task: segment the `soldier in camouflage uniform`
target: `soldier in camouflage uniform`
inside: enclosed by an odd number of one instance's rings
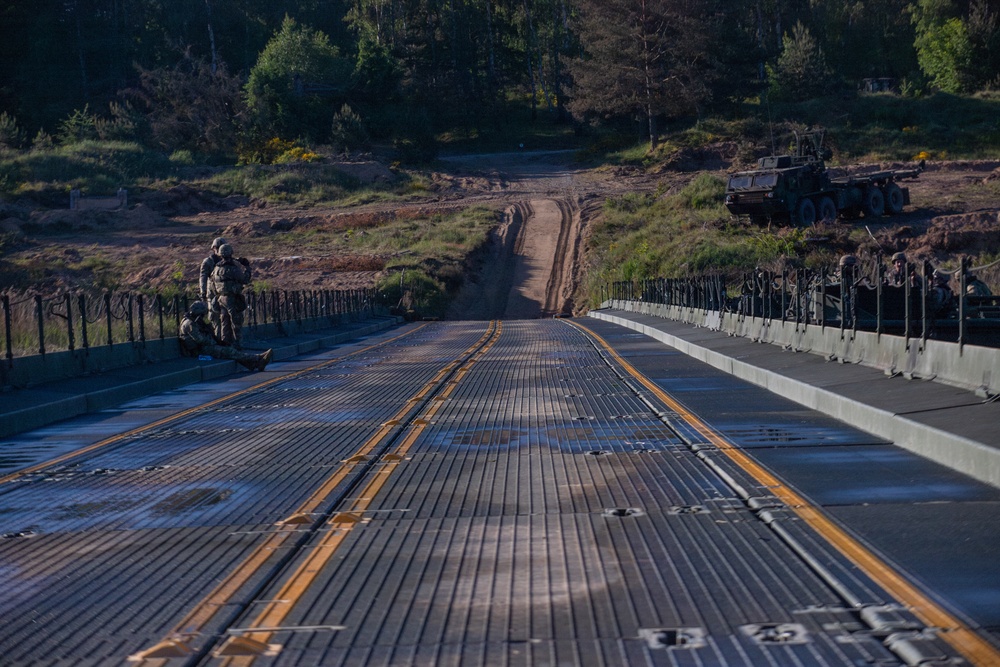
[[[211,275],[216,265],[222,261],[222,257],[218,254],[218,249],[227,242],[224,238],[219,237],[214,239],[211,246],[211,254],[202,261],[200,269],[199,291],[199,298],[209,306],[209,315],[212,326],[217,336],[220,335],[220,311],[217,301],[217,295],[212,292]]]
[[[244,289],[251,281],[251,272],[248,260],[244,258],[234,259],[232,246],[224,244],[219,247],[220,260],[213,269],[210,279],[211,290],[219,307],[220,322],[217,337],[226,344],[232,345],[238,348],[242,347],[242,334],[241,330],[247,305],[246,299],[243,293]]]
[[[992,293],[987,284],[966,269],[965,275],[966,295],[969,296],[992,296]]]
[[[217,339],[211,326],[204,318],[208,311],[207,305],[201,301],[196,301],[190,307],[181,322],[179,332],[179,338],[183,351],[192,356],[206,354],[216,358],[233,360],[251,371],[263,371],[271,359],[273,354],[270,349],[260,354],[244,352],[223,344]]]

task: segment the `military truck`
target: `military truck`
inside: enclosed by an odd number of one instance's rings
[[[735,173],[729,177],[725,199],[728,210],[737,217],[746,216],[754,223],[761,225],[771,223],[809,226],[817,221],[834,222],[839,216],[846,219],[873,218],[900,213],[910,202],[908,189],[899,185],[898,180],[917,177],[924,167],[923,161],[912,169],[880,171],[858,175],[832,177],[824,164],[832,155],[829,149],[823,147],[824,129],[801,134],[795,133],[795,154],[764,157],[758,160],[757,169]]]

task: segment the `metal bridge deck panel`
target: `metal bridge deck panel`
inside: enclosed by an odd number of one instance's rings
[[[720,521],[718,515],[649,515],[628,517],[566,514],[421,520],[377,518],[351,530],[341,555],[299,602],[287,621],[288,627],[343,626],[335,633],[278,632],[274,640],[283,648],[272,664],[303,664],[328,653],[403,647],[431,655],[451,649],[461,652],[461,664],[503,664],[477,662],[474,646],[497,645],[509,659],[529,645],[563,642],[580,650],[609,640],[639,638],[643,630],[698,627],[712,640],[703,647],[686,649],[690,659],[718,665],[766,664],[853,664],[865,657],[890,658],[885,648],[842,628],[822,627],[820,610],[841,609],[839,600],[777,542],[762,523],[737,514]],[[808,627],[808,641],[792,646],[761,645],[738,628],[769,623],[798,623]],[[631,648],[646,659],[633,664],[670,664],[682,651],[644,650],[637,643]]]
[[[951,608],[971,618],[972,626],[986,628],[996,646],[1000,644],[996,623],[996,592],[1000,586],[994,555],[1000,547],[995,514],[997,490],[880,440],[826,418],[808,419],[809,424],[823,423],[828,430],[821,439],[815,429],[803,440],[793,412],[771,411],[758,427],[734,411],[730,416],[717,390],[698,391],[693,388],[675,394],[684,404],[711,423],[726,438],[752,454],[753,458],[793,485],[870,548],[921,584],[924,591],[938,591],[953,601]],[[682,355],[665,370],[661,356],[644,357],[643,350],[663,347],[654,341],[622,335],[622,328],[602,322],[586,325],[605,336],[649,377],[702,375],[708,388],[742,383]],[[886,595],[864,577],[853,578],[854,565],[814,541],[816,537],[788,513],[779,513],[781,528],[812,553],[824,554],[826,564],[843,582],[851,582],[852,594],[875,604]],[[899,398],[899,411],[910,413],[925,408],[980,403],[968,392],[927,382],[925,393]],[[708,444],[701,452],[720,472],[756,494],[753,478],[716,448]],[[819,374],[813,362],[812,370],[799,376],[804,382],[820,387],[851,381],[850,365],[824,364]],[[893,398],[909,385],[907,380],[875,374],[869,390]],[[953,414],[955,408],[908,416],[928,421],[945,412]],[[788,355],[787,363],[796,366],[805,355]],[[780,405],[784,399],[760,390],[760,394]],[[967,550],[980,556],[947,557],[947,553],[965,554]],[[771,428],[778,437],[768,443],[768,430],[754,431]],[[738,343],[715,340],[712,347]],[[982,429],[996,428],[994,424],[980,423]],[[770,357],[788,353],[768,351]]]
[[[437,407],[401,462],[371,468],[368,476],[383,483],[375,497],[366,498],[362,522],[346,530],[337,552],[284,620],[288,627],[344,626],[334,633],[276,632],[274,641],[283,646],[273,664],[308,664],[339,660],[392,661],[402,650],[437,658],[455,650],[462,664],[492,664],[471,647],[498,647],[498,662],[519,661],[527,647],[537,647],[543,665],[563,643],[573,656],[588,653],[594,664],[620,664],[623,650],[637,664],[854,664],[893,660],[887,649],[868,634],[858,632],[840,597],[736,497],[720,476],[659,419],[586,339],[564,323],[507,324],[499,341]],[[636,640],[644,630],[696,627],[705,637],[704,646],[666,649]],[[747,628],[772,627],[800,623],[806,632],[803,643],[761,644]],[[549,352],[550,346],[565,346],[569,351]]]
[[[273,523],[286,519],[290,510],[303,502],[330,474],[330,466],[313,464],[276,467],[272,464],[263,463],[258,465],[172,466],[146,471],[85,472],[78,476],[70,475],[0,496],[0,535],[28,530],[34,533],[52,533],[100,530],[138,530],[254,523]]]
[[[946,503],[934,502],[899,505],[891,508],[859,505],[826,508],[832,515],[851,524],[862,538],[871,543],[876,539],[890,552],[911,554],[907,566],[910,573],[924,582],[933,590],[947,590],[952,603],[958,612],[971,618],[974,625],[990,628],[1000,639],[1000,529],[1000,501],[988,502],[964,502],[959,516]],[[952,557],[955,545],[964,545],[963,558]]]
[[[158,641],[172,621],[193,605],[256,545],[270,526],[249,525],[169,530],[129,531],[88,531],[84,533],[44,534],[2,541],[4,594],[0,596],[0,615],[4,620],[0,641],[1,662],[8,665],[74,663],[109,664],[111,655],[120,659]],[[261,576],[249,585],[259,585]]]
[[[393,482],[371,503],[372,511],[392,511],[404,506],[410,517],[503,516],[555,513],[602,512],[607,509],[638,508],[682,511],[691,507],[720,510],[744,506],[724,484],[691,454],[655,453],[616,453],[599,456],[584,454],[566,454],[538,447],[514,453],[487,450],[478,453],[416,454],[393,471]]]
[[[901,448],[886,446],[821,447],[754,449],[755,457],[785,479],[795,479],[795,486],[814,501],[824,506],[907,502],[912,503],[1000,501],[1000,490],[932,462]],[[837,470],[836,477],[829,474],[831,469]]]
[[[254,664],[297,665],[818,665],[899,665],[899,659],[844,600],[881,604],[892,600],[792,512],[781,508],[768,487],[729,459],[679,414],[661,410],[653,393],[622,371],[589,337],[564,321],[507,322],[489,342],[487,323],[434,323],[396,342],[314,368],[304,362],[295,373],[108,445],[86,456],[0,485],[0,559],[1,613],[16,620],[0,630],[0,654],[13,662],[108,664],[169,637],[186,614],[207,604],[213,614],[192,639],[197,646],[219,646],[225,637],[252,631],[262,608],[281,607],[276,656],[259,655]],[[667,350],[625,340],[636,363],[644,359],[662,382],[674,383],[684,405],[708,416],[725,436],[793,472],[796,452],[867,452],[873,463],[884,444],[725,381]],[[275,543],[276,525],[308,499],[313,510]],[[248,568],[222,603],[204,598],[226,575]],[[770,508],[769,524],[743,501],[749,496]],[[769,424],[737,414],[746,409],[766,410]],[[197,664],[221,664],[205,654]]]

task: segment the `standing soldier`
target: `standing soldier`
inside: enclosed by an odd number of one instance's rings
[[[892,269],[885,276],[885,284],[896,287],[903,287],[908,279],[912,289],[919,289],[922,285],[922,280],[916,273],[912,267],[908,267],[906,255],[902,252],[897,252],[891,257]]]
[[[220,313],[217,301],[217,294],[213,293],[211,275],[216,265],[222,261],[219,251],[220,247],[227,242],[224,238],[219,237],[214,239],[211,245],[211,254],[203,260],[200,268],[199,293],[199,298],[208,305],[210,322],[217,336],[221,334],[220,325]]]
[[[242,340],[241,330],[247,305],[243,290],[251,282],[251,272],[248,260],[244,258],[234,259],[232,246],[223,243],[218,250],[221,259],[213,269],[210,280],[212,291],[219,306],[220,321],[218,338],[227,344],[240,348]]]

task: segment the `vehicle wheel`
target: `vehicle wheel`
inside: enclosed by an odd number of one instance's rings
[[[885,200],[881,190],[874,186],[867,189],[863,196],[863,210],[865,217],[879,217],[884,214],[885,206]]]
[[[816,208],[811,199],[802,199],[797,208],[799,224],[803,226],[810,226],[814,224],[816,220]]]
[[[836,205],[830,197],[825,196],[819,201],[818,216],[820,221],[828,223],[832,223],[836,221],[837,217],[837,210]]]
[[[904,205],[904,196],[901,188],[896,183],[888,183],[883,191],[886,212],[892,215],[900,213]]]

